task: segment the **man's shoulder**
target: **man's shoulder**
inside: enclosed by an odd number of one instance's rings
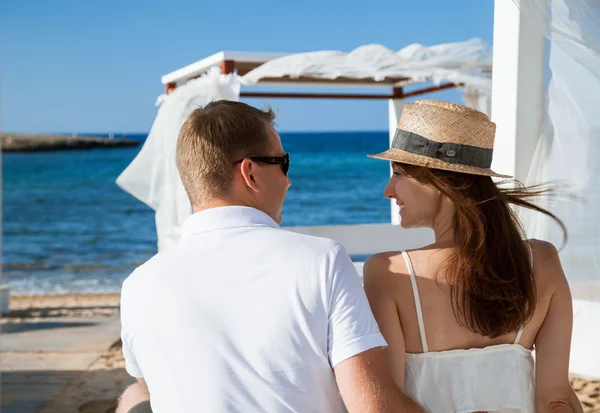
[[[270,256],[279,260],[285,260],[289,257],[304,257],[303,261],[307,263],[318,261],[323,262],[334,259],[340,253],[347,254],[343,246],[338,242],[328,238],[304,234],[284,229],[269,230],[268,238],[271,245],[265,244],[264,232],[257,244],[256,247],[265,252],[268,251]],[[182,261],[181,253],[189,249],[189,245],[178,244],[163,252],[159,252],[146,262],[135,269],[124,281],[122,288],[123,294],[127,289],[136,290],[143,288],[150,288],[154,279],[159,283],[160,274],[173,271]],[[210,250],[203,249],[202,253],[211,256]],[[233,257],[237,252],[230,249],[228,251]]]
[[[296,251],[304,251],[307,253],[336,253],[344,248],[340,243],[334,240],[327,238],[311,235],[293,231],[294,230],[281,229],[280,237],[286,241],[285,245],[293,245]]]
[[[168,261],[167,254],[163,252],[159,252],[148,260],[137,267],[133,271],[124,281],[122,287],[123,292],[125,291],[127,286],[139,284],[139,283],[148,284],[154,275],[159,273],[162,268],[168,267]]]

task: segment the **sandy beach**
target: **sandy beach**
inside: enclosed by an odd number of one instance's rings
[[[104,333],[98,335],[104,342],[104,348],[95,347],[93,352],[86,347],[85,340],[95,341],[95,330],[102,330],[103,320],[118,324],[120,294],[94,294],[74,295],[57,295],[11,296],[9,313],[3,316],[0,322],[4,337],[19,335],[23,343],[22,348],[6,350],[3,342],[2,411],[37,411],[45,413],[73,412],[84,413],[103,413],[114,412],[118,396],[133,380],[125,371],[118,328],[113,328],[108,336]],[[31,333],[37,333],[36,325],[40,325],[40,332],[46,341],[54,340],[67,342],[68,347],[59,349],[31,350]],[[39,379],[34,376],[42,376],[46,382],[59,382],[61,386],[55,389],[48,386],[40,387]],[[81,326],[88,326],[86,331],[80,333]],[[44,327],[48,323],[59,327]],[[48,366],[55,366],[55,370],[51,372]],[[82,341],[83,345],[78,346],[76,341]],[[34,365],[39,358],[39,368]],[[77,362],[83,355],[85,360]],[[51,347],[48,342],[45,347]]]
[[[77,373],[56,392],[39,411],[43,413],[75,412],[82,413],[114,413],[118,394],[134,380],[125,372],[120,340],[117,335],[113,343],[97,355],[91,364]],[[24,296],[11,296],[10,312],[1,319],[2,327],[30,323],[42,322],[46,319],[95,320],[104,318],[112,320],[119,316],[119,294],[87,294],[85,295]],[[572,379],[573,385],[583,403],[585,412],[600,413],[600,381],[593,382],[580,379]],[[57,376],[61,372],[56,371]],[[3,400],[6,394],[2,394]]]

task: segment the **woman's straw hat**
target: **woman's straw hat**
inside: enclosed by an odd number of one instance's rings
[[[447,102],[431,100],[419,100],[405,105],[390,149],[382,153],[368,156],[372,158],[468,174],[509,178],[510,176],[498,174],[490,169],[492,161],[496,125],[483,113],[462,105]]]

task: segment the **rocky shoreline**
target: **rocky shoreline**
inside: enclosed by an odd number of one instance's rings
[[[53,135],[21,134],[0,134],[2,150],[2,152],[41,152],[103,148],[135,147],[140,145],[139,141],[128,139],[112,139],[101,137],[81,137],[75,136]]]

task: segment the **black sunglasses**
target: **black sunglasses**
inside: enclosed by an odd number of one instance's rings
[[[234,166],[240,163],[245,159],[249,159],[256,162],[260,162],[268,164],[280,165],[281,169],[286,177],[289,171],[290,163],[289,152],[284,155],[279,157],[268,157],[262,156],[250,157],[244,158],[233,163]]]

